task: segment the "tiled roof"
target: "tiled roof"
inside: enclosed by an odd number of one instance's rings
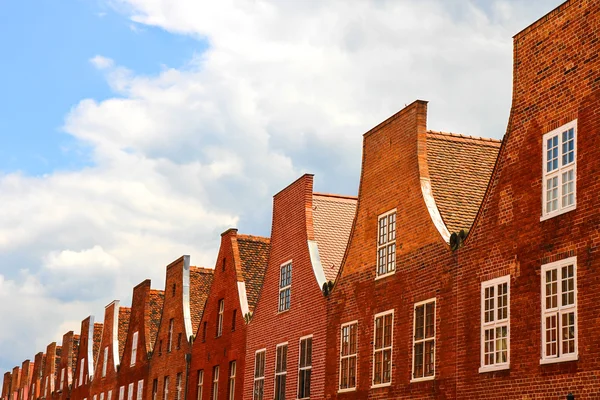
[[[146,351],[149,352],[153,350],[161,320],[162,309],[164,301],[164,291],[160,290],[150,290],[150,293],[148,297],[148,303],[146,307],[146,311],[145,320],[147,337],[146,338]]]
[[[257,302],[261,290],[268,261],[270,242],[270,238],[246,235],[237,235],[237,241],[239,252],[242,273],[245,284],[247,299],[250,313],[252,313]]]
[[[95,365],[98,357],[99,351],[99,349],[101,345],[101,341],[103,328],[103,324],[101,323],[94,323],[93,338],[93,356],[94,360],[93,364]]]
[[[131,308],[127,307],[120,307],[119,310],[118,333],[119,347],[119,363],[122,358],[128,331],[129,321],[130,323]]]
[[[321,263],[324,270],[325,276],[328,281],[334,281],[336,277],[346,249],[356,210],[357,200],[355,197],[313,193],[313,225],[315,238],[317,242]]]
[[[56,348],[55,366],[54,373],[55,379],[60,368],[61,359],[62,353],[62,347],[57,345]]]
[[[80,335],[75,334],[74,336],[73,334],[73,345],[71,355],[71,368],[73,372],[74,373],[76,369],[77,363],[78,352],[80,343]]]
[[[501,143],[499,140],[474,137],[448,133],[427,131],[427,160],[433,195],[443,220],[450,233],[458,232],[462,229],[469,231],[475,218],[488,185],[498,154]]]
[[[201,320],[207,298],[209,293],[213,278],[213,271],[214,270],[200,267],[190,267],[190,309],[192,325],[192,331],[195,335],[197,331]]]

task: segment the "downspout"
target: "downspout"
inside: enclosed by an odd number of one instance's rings
[[[185,373],[186,378],[185,385],[184,400],[188,400],[188,389],[189,373],[192,356],[191,350],[193,345],[194,337],[190,335],[189,342],[189,346],[190,350],[189,352],[185,354],[186,368],[186,375]]]

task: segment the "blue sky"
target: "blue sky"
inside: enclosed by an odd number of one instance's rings
[[[89,59],[99,54],[118,60],[119,64],[142,74],[155,74],[165,67],[181,67],[195,54],[200,53],[206,48],[205,43],[187,36],[170,34],[159,28],[136,24],[99,1],[87,0],[11,0],[0,4],[0,49],[3,55],[0,70],[2,93],[0,97],[0,129],[2,141],[0,148],[0,171],[7,172],[18,170],[28,174],[40,175],[58,169],[74,169],[90,163],[84,147],[77,146],[74,140],[61,129],[66,113],[83,98],[105,99],[112,95],[104,77],[90,64]]]

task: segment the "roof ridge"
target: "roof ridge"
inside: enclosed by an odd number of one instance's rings
[[[194,266],[190,266],[190,272],[192,271],[199,272],[205,274],[211,274],[211,276],[214,272],[214,269],[210,268]]]
[[[158,289],[150,289],[150,293],[153,294],[164,294],[164,290]]]
[[[458,133],[438,131],[432,130],[428,130],[426,134],[443,136],[456,139],[464,139],[471,140],[475,141],[488,142],[496,144],[499,144],[503,141],[499,139],[488,138],[477,136],[467,135]]]
[[[261,242],[270,243],[270,238],[261,236],[246,234],[238,234],[237,236],[237,240],[244,240],[248,241]]]
[[[328,193],[318,192],[313,192],[313,196],[328,197],[341,199],[352,200],[358,200],[358,196],[345,195]]]

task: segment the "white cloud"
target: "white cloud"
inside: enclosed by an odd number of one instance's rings
[[[394,0],[285,1],[107,0],[137,28],[151,26],[208,41],[210,47],[181,68],[166,68],[154,76],[140,75],[99,54],[89,62],[103,73],[116,96],[107,100],[82,99],[65,117],[64,130],[90,151],[92,166],[73,171],[59,171],[39,178],[16,173],[0,174],[0,300],[2,323],[19,329],[0,329],[0,367],[7,369],[43,349],[52,340],[59,340],[67,329],[78,330],[81,319],[92,313],[101,320],[104,305],[116,298],[128,303],[133,285],[149,277],[159,289],[163,283],[165,265],[182,254],[191,254],[193,263],[212,267],[220,232],[233,225],[248,233],[268,234],[271,196],[304,172],[315,172],[318,191],[355,193],[358,183],[362,133],[416,98],[430,100],[429,127],[481,136],[502,137],[510,106],[512,49],[511,36],[558,4],[560,0],[529,1],[487,0]]]

